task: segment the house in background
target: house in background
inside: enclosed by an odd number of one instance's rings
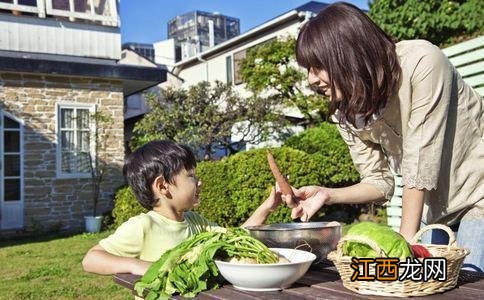
[[[246,56],[247,51],[251,48],[274,39],[279,39],[289,37],[296,37],[301,26],[329,4],[313,1],[305,4],[276,17],[238,36],[220,44],[201,53],[196,56],[177,62],[174,66],[173,73],[182,78],[184,81],[182,86],[187,87],[202,81],[214,82],[219,81],[234,85],[235,90],[243,97],[247,97],[251,94],[245,89],[245,85],[241,77],[240,63]],[[269,145],[274,146],[279,145],[278,137],[274,136],[267,143],[251,144],[245,144],[245,150]],[[301,118],[302,114],[295,108],[290,108],[283,112],[287,118],[293,120],[297,125],[297,120]],[[301,131],[304,127],[296,125],[289,129],[294,133]],[[238,142],[241,138],[238,134],[234,133],[231,138],[232,142]]]
[[[141,43],[136,43],[131,42],[127,43],[122,44],[122,50],[128,49],[133,51],[137,53],[141,56],[151,61],[155,61],[155,52],[153,44]],[[123,52],[122,51],[121,56],[123,58]]]
[[[125,47],[121,52],[121,58],[118,62],[121,64],[134,66],[138,66],[163,69],[166,73],[166,80],[156,85],[144,90],[128,95],[124,98],[124,145],[126,154],[131,153],[130,142],[133,135],[133,130],[135,125],[149,110],[145,97],[150,94],[159,95],[160,88],[173,87],[180,86],[183,82],[179,77],[168,71],[166,65],[158,64],[141,54],[142,52],[130,47]]]
[[[111,170],[101,186],[101,198],[98,212],[111,210],[114,191],[124,183],[121,170],[124,159],[124,97],[158,84],[166,80],[166,70],[149,66],[137,66],[120,64],[121,50],[118,4],[117,0],[67,1],[51,0],[23,1],[0,1],[0,237],[16,235],[31,231],[59,229],[77,231],[83,228],[84,216],[89,215],[93,207],[89,155],[94,155],[95,146],[91,137],[97,127],[90,115],[97,110],[112,117],[114,123],[101,139],[109,137],[106,148],[101,150]]]

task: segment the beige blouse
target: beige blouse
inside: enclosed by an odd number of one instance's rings
[[[411,40],[397,43],[396,50],[402,71],[402,81],[397,95],[388,102],[382,114],[375,116],[374,121],[365,127],[338,126],[341,134],[349,147],[352,158],[362,178],[362,182],[374,185],[389,200],[393,192],[394,183],[392,171],[402,175],[404,186],[427,190],[425,197],[424,220],[430,223],[438,222],[451,224],[456,222],[471,207],[484,207],[484,115],[483,98],[464,82],[456,70],[439,48],[424,40]]]

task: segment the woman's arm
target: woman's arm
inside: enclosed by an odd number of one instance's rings
[[[323,205],[334,204],[354,204],[365,203],[384,200],[384,194],[373,185],[365,183],[359,183],[348,187],[340,188],[328,188],[317,186],[305,186],[293,191],[296,196],[300,201],[297,206],[293,206],[291,216],[293,219],[300,218],[304,222],[308,221]],[[282,195],[282,198],[285,203],[293,203],[290,195]]]
[[[89,250],[85,256],[82,262],[83,269],[88,272],[104,275],[109,275],[119,273],[131,273],[137,275],[143,275],[152,263],[135,258],[117,256],[109,253],[103,249],[100,245],[96,245]]]
[[[328,200],[327,204],[355,204],[366,203],[385,200],[384,194],[373,185],[365,183],[359,183],[348,187],[340,188],[335,188],[331,189],[331,196]]]
[[[400,233],[405,237],[407,241],[410,241],[419,229],[422,216],[423,207],[424,201],[424,191],[413,188],[404,187],[403,191],[402,202],[402,216],[400,229]]]

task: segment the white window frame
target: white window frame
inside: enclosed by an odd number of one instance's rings
[[[91,8],[89,13],[85,12],[75,12],[74,7],[74,0],[69,0],[69,7],[70,11],[67,11],[58,9],[54,9],[52,5],[52,0],[45,0],[45,6],[47,14],[51,15],[67,17],[72,20],[75,18],[88,20],[95,21],[100,21],[107,25],[115,26],[115,27],[119,25],[119,22],[117,8],[117,0],[107,0],[109,4],[110,14],[109,16],[103,16],[95,14],[95,12],[93,4],[93,0],[86,0],[90,5]]]
[[[92,178],[91,172],[85,173],[68,173],[62,172],[62,159],[61,130],[60,109],[88,109],[91,115],[96,112],[96,104],[84,104],[72,102],[60,102],[56,104],[56,111],[55,115],[56,123],[56,175],[58,179],[79,178]],[[95,159],[96,155],[95,150],[95,144],[92,138],[90,138],[90,150],[91,154],[93,167],[95,166]],[[90,126],[91,137],[95,135],[96,125],[90,115],[90,121],[89,128]],[[74,139],[77,144],[77,133],[74,134]]]
[[[24,145],[24,126],[25,124],[23,120],[11,114],[0,108],[0,121],[3,125],[3,131],[0,131],[0,144],[3,148],[4,143],[3,136],[3,132],[5,129],[3,122],[3,117],[5,116],[13,120],[19,124],[19,129],[7,129],[10,131],[19,131],[20,145],[19,143],[20,151],[20,195],[21,193],[20,202],[20,208],[22,212],[22,218],[20,221],[21,225],[17,227],[11,227],[5,228],[1,227],[1,221],[0,224],[0,229],[14,229],[23,228],[24,224],[24,209],[25,197],[24,174],[24,152],[25,154]],[[2,172],[0,172],[0,184],[4,184],[4,180],[9,178],[3,175],[4,171],[5,162],[4,161],[4,155],[9,153],[2,150],[0,158],[2,166]],[[5,203],[3,187],[0,191],[0,197]]]
[[[37,2],[36,6],[22,5],[18,4],[18,0],[13,0],[13,3],[6,3],[4,2],[0,3],[0,9],[11,10],[15,10],[23,12],[34,13],[40,13],[39,6],[39,2],[42,2],[40,3],[40,7],[42,7],[43,3],[44,0],[37,0]]]
[[[230,57],[231,69],[231,80],[230,85],[232,86],[236,85],[234,83],[234,60],[233,53],[229,53],[231,54],[226,55],[226,62],[225,60],[226,66],[226,72],[227,70],[227,57]],[[227,84],[229,84],[228,81]],[[227,75],[226,78],[228,77]]]

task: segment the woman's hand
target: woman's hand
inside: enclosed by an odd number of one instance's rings
[[[330,189],[322,187],[316,186],[305,186],[298,189],[293,189],[296,199],[292,199],[291,195],[281,195],[282,200],[290,207],[292,208],[291,216],[293,219],[300,218],[302,222],[307,222],[320,208],[330,200]]]

